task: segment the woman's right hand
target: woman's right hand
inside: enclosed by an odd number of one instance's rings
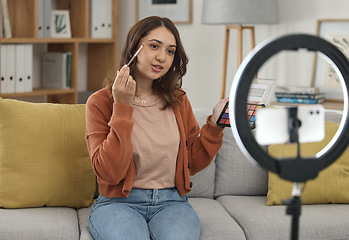
[[[121,104],[132,105],[136,89],[136,81],[130,75],[130,70],[128,66],[124,65],[117,73],[114,82],[112,86],[112,93],[114,101]]]

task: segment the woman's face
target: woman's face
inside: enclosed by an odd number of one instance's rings
[[[159,27],[147,33],[149,34],[140,40],[138,48],[143,44],[145,44],[143,48],[140,52],[137,57],[137,61],[135,75],[135,80],[140,79],[154,80],[159,78],[166,74],[171,66],[173,62],[176,49],[176,40],[174,36],[167,28],[163,27]]]

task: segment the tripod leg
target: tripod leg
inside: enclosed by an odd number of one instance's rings
[[[286,212],[287,214],[292,216],[291,229],[291,240],[298,240],[299,226],[299,218],[301,214],[301,201],[300,197],[301,193],[300,188],[300,183],[294,183],[294,188],[292,192],[293,198],[288,199],[284,201],[283,201],[286,205],[287,203],[287,208]]]
[[[301,201],[299,197],[294,197],[291,204],[292,204],[291,208],[292,208],[288,214],[292,214],[292,218],[291,233],[291,240],[298,240],[299,226],[299,217],[301,213]]]

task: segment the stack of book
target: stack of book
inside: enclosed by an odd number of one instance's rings
[[[43,87],[46,88],[62,89],[66,89],[71,87],[71,70],[72,52],[46,52],[43,56]]]
[[[312,104],[317,104],[321,103],[325,101],[325,93],[320,92],[320,89],[316,87],[287,87],[279,86],[275,88],[275,94],[276,100],[277,102],[286,103]]]

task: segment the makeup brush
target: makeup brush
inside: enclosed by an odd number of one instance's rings
[[[127,64],[128,68],[130,65],[133,61],[144,46],[144,42],[132,57]]]

